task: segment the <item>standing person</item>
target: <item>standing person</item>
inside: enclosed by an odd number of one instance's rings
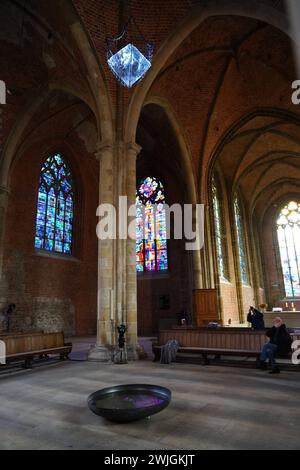
[[[270,374],[276,374],[281,373],[276,363],[275,356],[287,357],[291,351],[292,339],[287,330],[285,325],[280,317],[276,317],[274,320],[274,326],[266,332],[266,336],[270,339],[269,343],[265,344],[262,350],[260,358],[260,365],[263,370],[267,369],[266,361],[269,360],[271,367]]]
[[[250,306],[249,312],[247,318],[248,323],[250,323],[253,330],[263,330],[265,329],[264,318],[263,313],[261,312],[257,309],[252,306]]]

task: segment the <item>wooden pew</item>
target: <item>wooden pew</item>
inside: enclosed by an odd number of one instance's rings
[[[214,356],[218,358],[225,356],[255,357],[258,361],[263,345],[268,341],[264,331],[255,331],[245,328],[230,329],[224,328],[217,330],[212,330],[205,328],[196,328],[194,329],[179,329],[163,330],[159,332],[158,344],[153,343],[154,362],[160,360],[161,348],[170,340],[176,340],[179,344],[178,353],[197,354],[202,356],[204,364],[209,364],[209,356]],[[293,340],[300,339],[300,334],[291,334]]]
[[[67,358],[72,349],[72,343],[65,343],[64,339],[64,335],[61,331],[56,333],[32,333],[3,336],[0,337],[1,341],[4,341],[6,348],[6,363],[9,364],[18,361],[22,361],[25,368],[30,368],[35,357],[44,357],[50,355],[59,355],[61,359]]]

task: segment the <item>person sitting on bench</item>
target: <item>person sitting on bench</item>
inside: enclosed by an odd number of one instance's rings
[[[270,373],[274,374],[281,373],[276,363],[275,356],[288,357],[291,351],[291,347],[292,341],[291,337],[288,332],[285,325],[280,317],[276,317],[274,320],[274,326],[266,332],[266,336],[270,338],[269,343],[265,344],[262,350],[260,358],[260,366],[262,370],[266,370],[267,366],[266,362],[268,358],[271,366]]]
[[[252,329],[257,331],[259,330],[263,330],[265,329],[264,318],[263,313],[261,312],[257,309],[252,306],[250,306],[249,312],[247,318],[248,323],[250,323]]]

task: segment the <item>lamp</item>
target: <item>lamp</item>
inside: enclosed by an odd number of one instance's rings
[[[146,41],[146,40],[140,31],[133,17],[130,17],[123,31],[119,37],[106,39],[107,47],[107,63],[112,72],[123,86],[130,88],[143,78],[151,66],[152,56],[153,58],[154,45]],[[131,25],[134,27],[137,33],[136,39],[141,44],[138,48],[137,46],[129,33],[129,29]]]

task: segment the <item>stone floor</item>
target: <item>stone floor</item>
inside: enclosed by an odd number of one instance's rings
[[[284,372],[277,377],[254,369],[250,369],[182,364],[162,365],[145,360],[125,365],[106,365],[81,361],[73,361],[45,365],[26,371],[20,369],[0,378],[0,449],[97,449],[112,450],[163,449],[167,450],[198,449],[300,449],[300,374],[296,372]],[[109,422],[91,413],[87,406],[87,397],[91,392],[108,386],[127,383],[152,383],[169,387],[172,392],[172,400],[168,408],[149,419],[122,425]]]

